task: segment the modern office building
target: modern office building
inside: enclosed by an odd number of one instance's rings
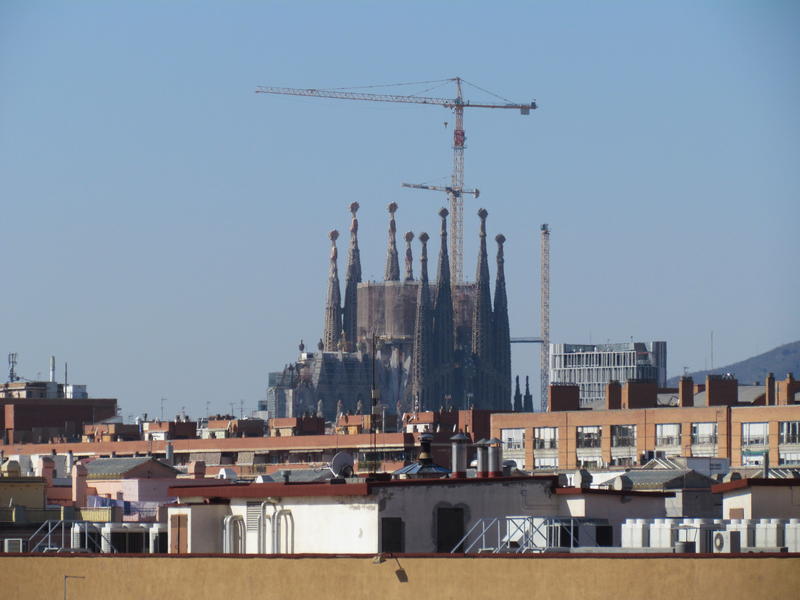
[[[595,408],[601,406],[604,400],[606,384],[611,381],[655,381],[659,389],[666,386],[666,341],[654,341],[652,342],[630,342],[610,344],[550,344],[549,379],[551,383],[578,384],[580,391],[580,408]]]

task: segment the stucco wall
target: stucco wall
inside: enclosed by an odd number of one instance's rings
[[[465,534],[478,519],[516,515],[554,516],[558,513],[559,500],[549,492],[549,482],[522,480],[518,482],[492,483],[478,483],[423,486],[390,486],[376,489],[376,494],[381,508],[379,517],[402,517],[405,527],[405,552],[429,552],[436,551],[436,517],[438,508],[464,508]]]
[[[800,518],[800,485],[796,486],[753,486],[748,488],[726,492],[723,499],[723,518],[730,518],[730,509],[744,508],[744,518],[750,519],[771,518]]]
[[[0,556],[0,587],[6,597],[22,600],[63,597],[64,574],[86,578],[69,580],[69,598],[114,598],[120,600],[168,597],[172,600],[195,600],[199,598],[279,598],[286,600],[338,597],[352,599],[392,599],[503,597],[516,597],[521,593],[535,597],[580,598],[584,600],[631,598],[670,600],[677,598],[702,598],[706,600],[729,600],[733,598],[794,598],[800,582],[800,556],[715,558],[596,558],[573,557],[465,558],[390,558],[376,565],[371,557],[331,558],[224,558],[166,557],[130,558],[126,557]]]
[[[276,504],[277,508],[290,510],[294,528],[294,553],[373,553],[378,551],[378,533],[377,504],[374,498],[343,497],[339,498],[283,498]],[[258,553],[258,535],[252,531],[247,531],[246,553]],[[230,508],[231,514],[240,515],[246,522],[246,502],[242,500],[232,500]],[[267,528],[267,552],[271,547],[271,533]],[[274,513],[271,506],[266,508],[268,517]],[[282,520],[281,524],[286,524],[287,520]]]

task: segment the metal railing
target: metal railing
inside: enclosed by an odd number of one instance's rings
[[[694,445],[709,444],[717,444],[717,434],[693,434],[690,442]]]
[[[664,436],[656,438],[656,446],[680,446],[680,436]]]
[[[576,441],[576,448],[601,448],[601,440],[599,437],[583,438],[579,437]]]
[[[579,545],[578,533],[580,525],[609,525],[607,520],[571,518],[521,516],[506,516],[490,518],[479,519],[450,551],[451,554],[514,553],[540,553],[557,550],[572,549]],[[583,528],[583,533],[590,538],[586,540],[590,546],[597,545],[596,536],[590,535],[591,528]],[[563,543],[565,535],[568,539],[568,545]]]
[[[557,440],[553,439],[534,439],[534,449],[557,449],[558,445],[557,444]]]
[[[102,552],[102,542],[105,541],[112,554],[117,552],[109,538],[104,535],[94,522],[77,520],[47,520],[30,537],[27,544],[30,553],[41,552],[91,552],[98,553]],[[83,545],[73,546],[73,530],[76,525],[78,529],[78,544],[83,539]]]
[[[636,440],[635,436],[613,436],[612,439],[612,447],[636,447]]]

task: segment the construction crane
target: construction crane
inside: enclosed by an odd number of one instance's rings
[[[482,108],[517,109],[525,116],[538,107],[535,101],[528,104],[516,104],[457,77],[444,80],[420,82],[399,85],[410,85],[434,83],[454,82],[456,87],[456,98],[443,98],[412,95],[393,95],[343,91],[347,88],[331,89],[307,89],[261,86],[256,89],[258,93],[383,102],[426,104],[444,107],[453,111],[455,115],[455,126],[453,134],[453,169],[450,186],[444,187],[419,184],[402,184],[406,187],[446,192],[449,198],[450,214],[450,256],[451,278],[454,286],[463,283],[463,194],[469,194],[478,197],[479,190],[464,190],[464,151],[465,145],[464,108]],[[506,104],[474,103],[464,100],[462,93],[462,82],[471,85],[500,99],[505,100]]]
[[[547,410],[547,401],[549,381],[549,361],[550,347],[549,343],[550,333],[549,315],[550,311],[550,278],[549,274],[550,258],[550,232],[548,224],[541,224],[540,275],[541,279],[540,286],[541,295],[540,312],[540,331],[542,342],[540,357],[540,405],[542,413]]]

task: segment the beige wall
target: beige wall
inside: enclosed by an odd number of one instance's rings
[[[702,598],[706,600],[741,598],[795,598],[800,581],[800,556],[715,558],[564,558],[542,557],[498,558],[390,558],[376,565],[371,557],[341,558],[222,558],[160,557],[156,558],[31,556],[18,557],[0,556],[0,584],[6,597],[20,600],[63,597],[64,574],[86,577],[69,581],[69,598],[111,598],[125,600],[168,597],[172,600],[196,600],[200,598],[248,598],[263,597],[304,600],[309,598],[392,599],[503,597],[518,596],[595,599],[644,598],[651,600],[673,600],[677,598]]]

